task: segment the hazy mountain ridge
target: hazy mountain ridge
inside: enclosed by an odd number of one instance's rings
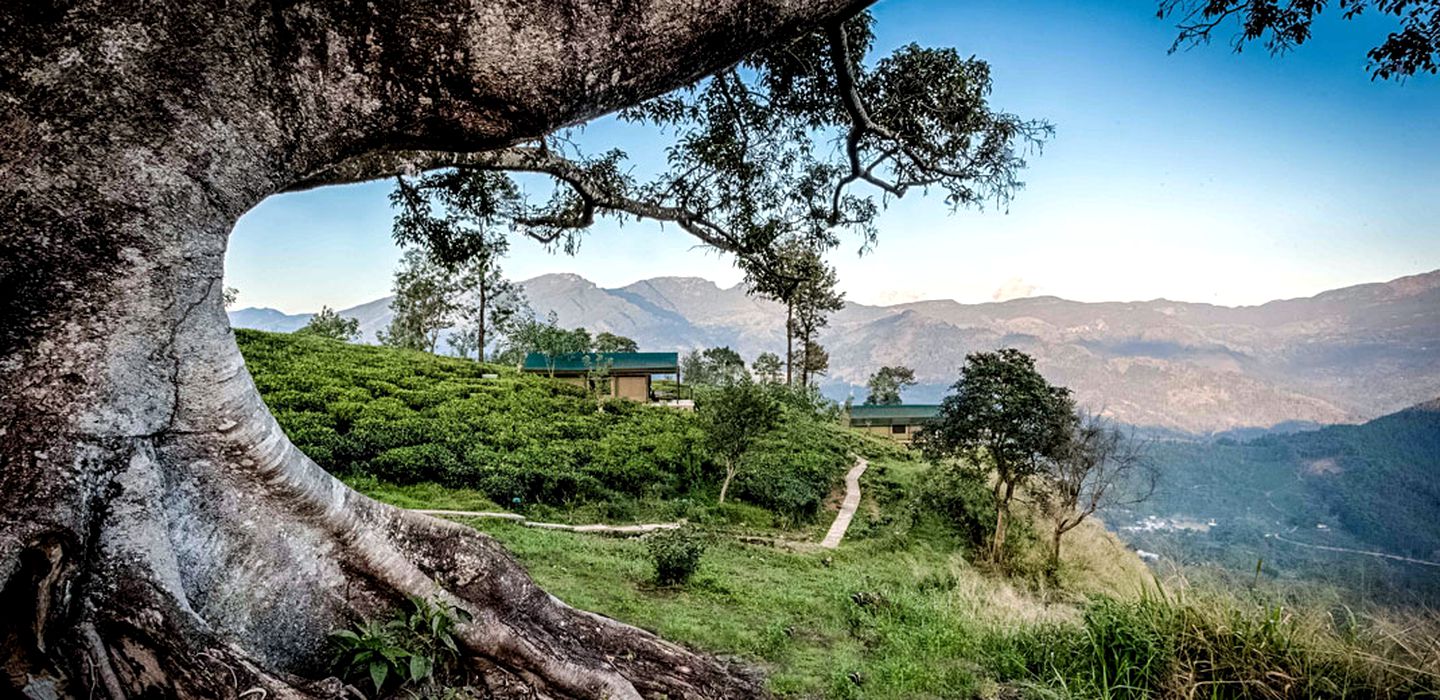
[[[1239,571],[1251,571],[1260,560],[1270,575],[1328,580],[1344,585],[1364,584],[1364,579],[1395,578],[1434,592],[1439,582],[1427,566],[1345,551],[1315,549],[1329,547],[1440,561],[1440,525],[1435,518],[1440,501],[1440,398],[1356,425],[1341,425],[1284,435],[1268,435],[1242,443],[1231,440],[1152,443],[1146,451],[1161,477],[1151,498],[1137,505],[1113,509],[1105,518],[1126,539],[1145,550],[1162,552],[1178,561],[1209,560]]]
[[[1166,300],[1090,303],[1043,296],[971,305],[941,299],[877,307],[852,303],[834,315],[821,340],[832,356],[826,391],[839,399],[853,391],[858,401],[867,375],[886,363],[914,367],[921,384],[906,395],[917,402],[937,399],[955,378],[967,352],[1014,345],[1035,355],[1047,377],[1074,388],[1082,403],[1104,409],[1127,423],[1192,433],[1204,433],[1280,425],[1356,422],[1390,413],[1440,394],[1440,270],[1381,283],[1366,284],[1254,306],[1230,307]],[[749,359],[763,351],[784,352],[784,307],[745,294],[743,287],[724,288],[699,278],[660,277],[606,290],[577,275],[552,273],[523,282],[537,312],[555,311],[562,325],[629,335],[645,349],[687,349],[729,344]],[[272,310],[242,309],[231,314],[234,325],[273,330],[298,329],[309,315],[286,316]],[[361,319],[366,342],[389,322],[387,297],[340,313]]]

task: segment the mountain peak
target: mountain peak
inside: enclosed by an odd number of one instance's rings
[[[537,283],[546,284],[571,284],[592,287],[596,286],[593,282],[578,274],[566,272],[561,272],[557,273],[547,273],[539,275],[523,281],[521,284],[526,286]]]

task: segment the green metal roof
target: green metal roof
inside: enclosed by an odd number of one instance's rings
[[[935,404],[865,405],[852,405],[849,410],[849,421],[852,426],[874,426],[915,424],[932,421],[939,416],[940,406]]]
[[[571,353],[548,356],[544,353],[532,352],[527,354],[522,369],[527,372],[584,373],[597,364],[608,363],[611,373],[632,373],[673,374],[678,372],[678,352],[604,353]]]

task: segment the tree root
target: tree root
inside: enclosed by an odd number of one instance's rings
[[[412,597],[438,600],[472,615],[455,628],[464,663],[492,698],[751,698],[765,694],[756,676],[606,617],[571,608],[541,589],[497,542],[467,526],[378,504],[344,487],[289,445],[266,412],[228,432],[163,436],[139,440],[105,486],[106,506],[85,531],[30,539],[16,565],[0,568],[7,575],[2,603],[28,600],[4,627],[6,667],[11,688],[31,697],[132,697],[346,698],[345,683],[329,677],[326,634],[363,618],[383,617]]]

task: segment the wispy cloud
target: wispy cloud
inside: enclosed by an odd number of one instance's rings
[[[1016,276],[1008,279],[991,294],[992,301],[1001,301],[1032,296],[1038,287],[1020,277]]]

